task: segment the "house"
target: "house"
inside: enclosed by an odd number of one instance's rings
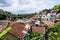
[[[24,30],[24,25],[20,23],[13,23],[13,25],[11,25],[12,29],[3,37],[7,40],[22,40],[23,39],[25,35],[22,31]]]
[[[41,21],[40,18],[41,20],[41,15],[40,14],[36,14],[36,15],[32,17],[36,18]]]
[[[53,24],[54,26],[54,22],[49,21],[45,21],[44,24],[48,26],[50,28]]]
[[[12,29],[4,36],[5,40],[23,40],[23,38],[24,38],[26,34],[22,32],[26,29],[23,28],[25,28],[25,24],[20,23],[16,22],[17,23],[14,23],[11,25]],[[45,27],[39,27],[33,26],[32,29],[33,32],[42,33],[40,34],[45,34]]]
[[[43,34],[45,34],[45,27],[39,27],[33,26],[32,28],[32,32]]]
[[[51,10],[51,15],[56,15],[57,13],[57,11],[55,10]]]
[[[36,20],[35,23],[36,26],[40,26],[40,21],[38,20]]]
[[[60,22],[60,14],[58,14],[57,13],[55,22]]]
[[[47,16],[43,14],[41,18],[42,22],[47,21]]]
[[[22,19],[16,19],[15,22],[25,23],[24,22],[24,20]]]
[[[9,22],[4,22],[0,21],[0,32],[2,32],[6,27],[7,29],[8,23]]]
[[[57,17],[55,18],[60,19],[60,13],[55,16]]]
[[[51,21],[51,13],[48,13],[47,16],[48,21]]]

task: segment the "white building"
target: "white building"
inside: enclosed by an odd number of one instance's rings
[[[60,13],[55,16],[57,17],[55,18],[60,19]]]
[[[40,22],[41,21],[37,20],[36,19],[35,24],[40,26]]]
[[[48,21],[52,20],[51,19],[51,13],[48,13],[47,16]]]
[[[46,15],[42,15],[41,19],[43,21],[41,22],[47,21],[47,16]]]

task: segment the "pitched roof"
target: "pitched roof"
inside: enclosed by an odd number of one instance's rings
[[[25,29],[25,24],[18,23],[14,23],[12,26],[11,24],[12,28],[9,32],[11,34],[19,38],[23,38],[25,35],[23,32],[24,29],[25,31],[24,27]],[[39,27],[33,26],[32,29],[33,32],[35,32],[43,34],[45,33],[45,28],[43,27]]]
[[[32,32],[43,34],[45,34],[45,27],[42,27],[32,26]],[[24,30],[26,30],[25,28]],[[29,30],[28,28],[27,30]]]
[[[0,22],[0,32],[1,32],[8,26],[8,22]]]
[[[17,22],[10,21],[8,24],[8,26],[11,26]]]
[[[12,29],[8,32],[15,36],[21,38],[26,34],[24,34],[22,32],[24,29],[24,25],[20,23],[15,23],[12,25]]]
[[[38,27],[34,26],[33,28],[32,26],[32,31],[37,33],[44,34],[45,34],[45,27]]]
[[[49,27],[54,24],[53,22],[49,21],[45,21],[44,24],[45,24]]]

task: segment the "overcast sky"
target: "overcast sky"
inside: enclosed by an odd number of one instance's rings
[[[52,8],[53,6],[59,4],[60,2],[60,0],[0,0],[0,9],[6,10],[12,12],[16,14],[18,13],[22,14],[27,13],[39,12],[40,10]]]

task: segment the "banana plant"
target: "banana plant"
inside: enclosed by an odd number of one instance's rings
[[[7,33],[11,30],[11,27],[6,28],[5,30],[2,30],[4,31],[0,33],[0,38],[1,38]]]

